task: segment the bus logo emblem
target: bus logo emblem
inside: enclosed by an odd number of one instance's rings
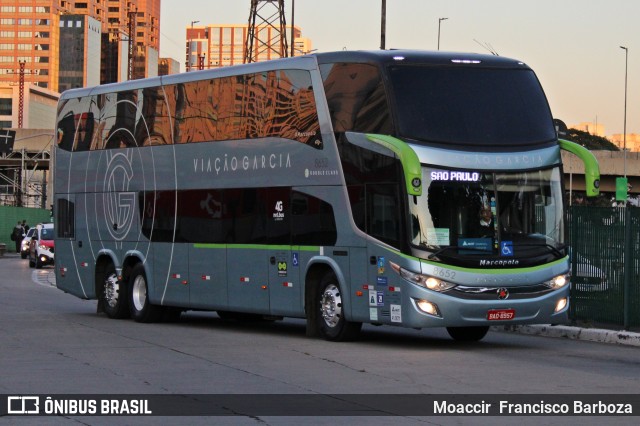
[[[283,276],[287,276],[287,269],[288,269],[286,261],[278,261],[277,265],[278,271],[278,275],[282,277]]]
[[[509,296],[509,291],[505,288],[499,288],[497,291],[498,298],[501,300],[504,300],[508,298]]]
[[[135,192],[127,192],[133,176],[133,169],[130,157],[122,153],[113,154],[109,153],[107,157],[107,170],[105,174],[104,185],[104,216],[107,223],[106,228],[114,239],[121,242],[127,235],[132,225],[135,211]]]

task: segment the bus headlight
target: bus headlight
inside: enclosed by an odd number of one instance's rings
[[[437,317],[442,317],[437,305],[436,304],[429,301],[427,300],[421,299],[419,300],[415,300],[416,306],[423,312],[430,315]]]
[[[393,262],[390,262],[392,269],[398,273],[404,279],[413,283],[434,291],[441,292],[448,290],[456,286],[455,284],[444,281],[434,277],[412,272],[401,267]]]
[[[550,280],[544,282],[543,284],[548,287],[555,290],[563,287],[567,285],[570,281],[570,275],[568,274],[562,274],[564,275],[559,275],[555,277]]]
[[[568,303],[568,299],[566,298],[561,298],[557,303],[554,312],[559,312],[565,309]]]

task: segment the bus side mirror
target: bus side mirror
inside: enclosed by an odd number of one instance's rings
[[[592,152],[580,145],[573,142],[561,139],[558,139],[559,144],[561,149],[565,150],[574,154],[580,158],[583,162],[585,167],[585,181],[586,195],[589,197],[593,197],[599,195],[600,175],[600,169],[597,160]]]

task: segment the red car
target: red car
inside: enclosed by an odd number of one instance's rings
[[[52,223],[46,223],[37,225],[30,242],[29,251],[29,266],[32,267],[40,268],[45,265],[54,264],[54,229]]]

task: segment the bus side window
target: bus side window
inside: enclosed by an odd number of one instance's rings
[[[56,227],[58,238],[69,238],[73,239],[75,236],[75,206],[74,202],[60,197],[57,202]]]
[[[225,213],[223,221],[223,229],[227,230],[225,242],[232,244],[263,244],[267,242],[266,222],[267,210],[267,205],[266,189],[262,188],[258,189],[254,188],[244,188],[240,189],[226,189],[223,196],[224,204],[223,209]]]
[[[266,212],[267,216],[267,234],[268,244],[276,244],[289,245],[291,242],[291,227],[290,188],[286,187],[276,187],[268,189],[268,199]]]
[[[334,213],[333,209],[331,205],[313,196],[299,192],[293,191],[291,198],[292,226],[292,244],[297,245],[311,245],[332,246],[336,244],[337,238],[337,231]]]
[[[367,185],[367,215],[368,233],[373,236],[396,247],[400,247],[400,242],[402,238],[401,231],[401,220],[400,213],[402,209],[399,203],[398,196],[399,192],[397,184],[374,184],[372,185]]]
[[[322,64],[320,68],[334,132],[338,133],[347,131],[366,132],[388,134],[392,133],[392,127],[388,104],[383,82],[377,67],[371,64],[353,63],[332,63],[330,64]]]

